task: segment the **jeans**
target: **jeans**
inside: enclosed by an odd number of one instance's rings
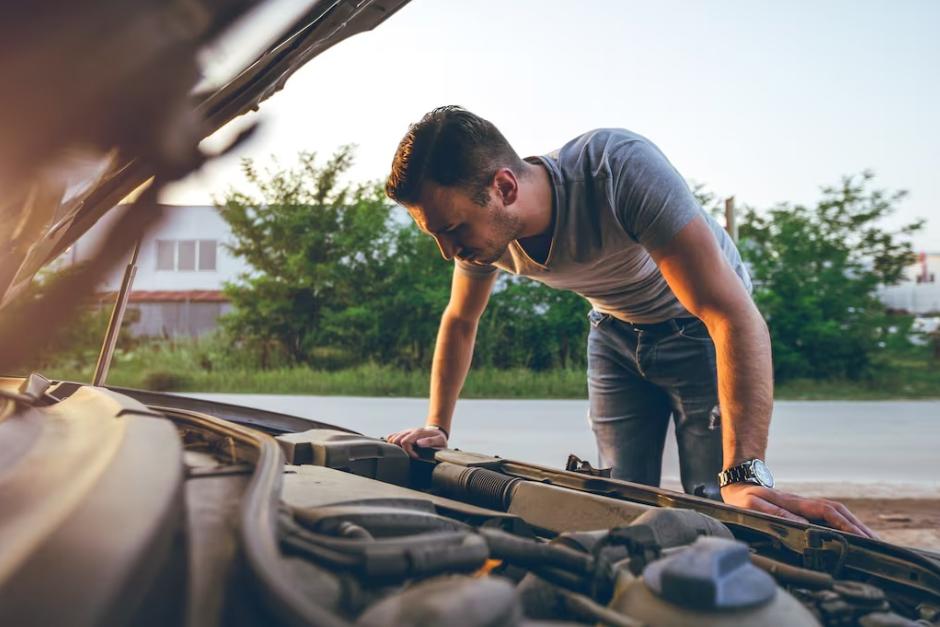
[[[596,438],[601,464],[612,467],[612,477],[653,486],[660,485],[663,447],[670,415],[674,419],[679,455],[681,480],[685,492],[720,500],[717,476],[722,466],[722,449],[717,387],[715,348],[704,324],[698,318],[679,318],[652,325],[634,325],[593,310],[589,314],[591,325],[588,338],[588,381],[590,422]]]

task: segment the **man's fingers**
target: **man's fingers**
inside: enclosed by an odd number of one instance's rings
[[[809,523],[807,519],[795,513],[759,496],[752,495],[748,508],[764,513],[779,516],[796,522]]]
[[[417,458],[418,456],[413,447],[415,439],[415,433],[409,433],[401,439],[398,445],[402,447],[409,456],[413,458]]]
[[[400,446],[407,454],[413,458],[420,458],[414,446],[437,448],[446,448],[447,444],[447,438],[439,429],[416,428],[394,433],[387,436],[386,440],[391,443]]]
[[[820,508],[821,520],[829,526],[842,531],[859,535],[868,536],[862,529],[852,523],[835,508],[827,504]]]
[[[862,530],[864,533],[862,534],[874,539],[879,539],[878,534],[872,530],[866,525],[843,504],[838,502],[832,501],[833,504],[840,512],[844,516],[851,522]]]
[[[860,521],[843,504],[833,501],[826,501],[828,507],[826,511],[829,515],[826,518],[827,521],[831,519],[838,522],[837,528],[865,537],[878,538],[876,534]]]
[[[416,442],[416,444],[421,447],[436,448],[445,448],[447,444],[446,438],[442,434],[419,438]]]
[[[841,503],[819,498],[808,498],[777,490],[758,486],[730,486],[723,489],[722,497],[731,504],[747,508],[805,523],[818,522],[841,531],[871,538],[878,538],[876,534],[864,524]]]
[[[388,436],[387,440],[392,443],[399,445],[402,440],[410,434],[414,430],[407,430],[396,432]]]
[[[762,492],[760,497],[776,504],[788,510],[799,514],[810,520],[821,521],[834,528],[843,531],[867,537],[874,537],[873,533],[864,526],[853,522],[854,515],[845,516],[843,512],[849,513],[847,509],[839,503],[822,499],[813,499],[805,498],[775,490],[766,490],[766,495]]]

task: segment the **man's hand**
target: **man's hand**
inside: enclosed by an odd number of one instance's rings
[[[403,448],[411,457],[416,458],[420,457],[414,449],[414,446],[433,448],[447,448],[447,437],[443,430],[433,427],[419,427],[398,432],[387,436],[386,440]]]
[[[797,495],[748,483],[737,483],[728,485],[721,489],[722,500],[728,504],[778,516],[803,523],[818,522],[842,531],[876,539],[877,535],[865,525],[841,503],[825,499],[801,497]]]

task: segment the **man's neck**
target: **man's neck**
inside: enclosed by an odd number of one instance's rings
[[[553,235],[554,217],[553,198],[549,172],[540,164],[526,163],[528,169],[520,184],[520,202],[518,209],[523,228],[517,240],[521,246],[533,261],[540,264],[547,263]]]
[[[524,162],[526,168],[524,176],[520,180],[520,191],[517,212],[522,225],[522,230],[518,239],[523,239],[546,235],[550,237],[553,224],[553,199],[550,175],[543,165]]]

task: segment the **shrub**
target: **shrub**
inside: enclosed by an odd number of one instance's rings
[[[142,387],[149,390],[158,391],[178,391],[187,388],[191,382],[188,376],[181,373],[168,371],[157,370],[148,372],[144,375],[142,382]]]

